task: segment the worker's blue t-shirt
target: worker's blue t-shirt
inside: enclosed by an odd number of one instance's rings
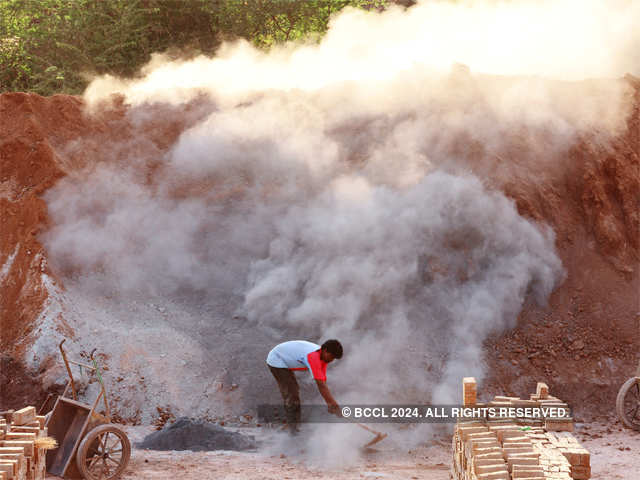
[[[269,353],[266,360],[268,365],[278,368],[286,368],[290,370],[309,370],[314,379],[319,380],[326,381],[326,371],[327,363],[320,360],[320,346],[311,342],[300,340],[295,340],[282,343],[273,348]]]

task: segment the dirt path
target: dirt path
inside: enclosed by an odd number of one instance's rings
[[[449,480],[450,446],[444,442],[407,451],[385,439],[376,450],[365,454],[349,466],[340,468],[329,468],[311,464],[303,456],[279,454],[277,447],[266,454],[264,446],[259,452],[233,452],[225,451],[201,452],[153,451],[134,449],[132,459],[122,480],[140,480],[207,479],[250,480],[313,479],[326,480],[370,479],[398,480],[402,479]],[[618,423],[578,424],[575,434],[583,445],[591,451],[592,480],[638,480],[640,476],[640,433],[622,429]],[[127,427],[132,442],[136,442],[152,431],[150,427]],[[264,435],[257,429],[244,429],[264,440]]]

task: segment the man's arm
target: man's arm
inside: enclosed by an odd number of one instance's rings
[[[327,385],[326,386],[326,381],[320,380],[316,380],[316,382],[318,389],[328,406],[329,412],[338,415],[339,413],[339,406],[333,397]]]

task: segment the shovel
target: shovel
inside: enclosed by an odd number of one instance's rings
[[[361,448],[365,449],[370,447],[378,443],[388,436],[386,435],[388,434],[376,431],[365,425],[360,423],[356,423],[358,426],[376,435],[375,436],[371,441],[370,441]]]

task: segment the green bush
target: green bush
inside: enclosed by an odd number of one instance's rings
[[[81,93],[92,75],[108,73],[131,78],[149,60],[152,53],[171,50],[183,55],[202,53],[213,54],[222,41],[243,37],[259,48],[267,49],[278,42],[318,39],[326,32],[330,17],[347,5],[368,9],[383,9],[386,2],[381,0],[60,0],[0,0],[0,91],[28,91],[46,95],[57,93]]]

